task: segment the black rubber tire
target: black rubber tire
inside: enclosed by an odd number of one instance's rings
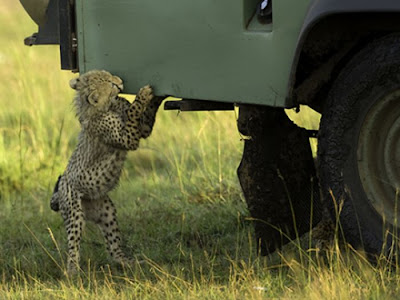
[[[306,130],[298,127],[288,118],[283,109],[257,106],[249,106],[245,108],[241,107],[239,116],[238,125],[240,132],[252,138],[245,140],[243,155],[238,171],[239,180],[254,223],[258,249],[262,255],[270,254],[292,240],[308,231],[320,221],[321,207],[316,172],[308,137]]]
[[[344,236],[345,240],[357,249],[361,248],[368,253],[376,255],[388,251],[392,242],[390,236],[385,238],[384,233],[387,228],[391,230],[390,225],[386,224],[370,202],[363,188],[358,169],[357,154],[358,139],[365,118],[370,108],[387,94],[400,88],[400,34],[391,34],[371,42],[355,55],[343,69],[334,83],[329,93],[324,109],[320,125],[318,154],[319,160],[319,173],[324,205],[328,208],[334,220],[338,217],[334,204],[343,201],[343,206],[339,215],[340,229]]]

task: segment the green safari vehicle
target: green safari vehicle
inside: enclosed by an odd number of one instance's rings
[[[24,40],[27,45],[56,44],[60,46],[61,68],[82,73],[92,69],[105,69],[123,78],[126,93],[133,93],[146,84],[151,84],[159,96],[176,96],[183,100],[166,102],[164,109],[195,110],[227,110],[239,107],[238,130],[249,138],[245,142],[242,160],[238,169],[238,176],[251,214],[254,219],[256,236],[262,254],[270,253],[291,239],[308,231],[319,221],[325,209],[338,224],[347,242],[372,254],[389,253],[395,243],[400,211],[398,203],[400,184],[400,0],[210,0],[194,1],[172,0],[19,0],[38,25],[38,32]],[[284,108],[292,108],[306,105],[323,114],[318,132],[310,132],[293,124],[285,114]],[[308,140],[311,135],[318,136],[318,155],[316,168]]]

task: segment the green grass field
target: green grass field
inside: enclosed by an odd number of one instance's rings
[[[119,187],[110,194],[116,205],[126,253],[146,262],[126,269],[112,264],[106,253],[102,238],[96,227],[88,223],[82,244],[82,270],[80,276],[71,278],[65,275],[66,237],[61,217],[49,209],[49,201],[57,176],[62,172],[76,143],[79,127],[74,115],[72,104],[73,94],[67,83],[74,75],[67,71],[60,71],[58,48],[54,46],[27,47],[23,45],[23,38],[36,31],[36,27],[16,1],[1,0],[0,8],[0,142],[0,299],[253,299],[276,298],[333,299],[390,299],[399,297],[400,275],[397,268],[389,268],[385,262],[373,267],[363,257],[349,248],[339,251],[337,245],[325,254],[306,247],[308,241],[296,241],[271,257],[257,257],[251,222],[236,176],[236,169],[240,160],[243,144],[236,128],[236,112],[182,113],[160,111],[152,136],[141,144],[141,149],[129,154]],[[314,128],[318,126],[318,116],[307,113],[300,117],[291,113],[293,117],[306,126]]]

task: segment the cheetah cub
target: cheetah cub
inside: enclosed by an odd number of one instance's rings
[[[123,90],[123,83],[121,79],[105,71],[94,70],[70,81],[70,87],[76,90],[76,95],[74,101],[81,128],[78,144],[70,159],[65,171],[58,179],[50,203],[51,208],[55,211],[60,211],[65,223],[68,239],[68,272],[73,273],[78,270],[80,257],[79,253],[81,236],[85,220],[90,220],[98,224],[104,236],[108,251],[113,259],[121,264],[129,261],[122,252],[120,246],[121,240],[116,218],[116,210],[110,198],[107,194],[117,185],[128,150],[134,150],[138,148],[140,138],[147,138],[151,133],[155,120],[156,113],[163,99],[153,96],[151,86],[141,88],[135,100],[132,104],[117,94]]]

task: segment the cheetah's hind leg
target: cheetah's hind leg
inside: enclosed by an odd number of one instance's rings
[[[61,214],[64,220],[65,228],[67,232],[68,246],[68,251],[67,270],[70,275],[75,274],[79,270],[80,252],[80,243],[85,222],[84,218],[84,214],[82,208],[82,200],[81,202],[82,194],[76,191],[66,184],[58,193],[62,193],[61,197],[63,197],[62,202],[60,206]]]
[[[93,200],[85,199],[83,202],[83,206],[87,219],[97,224],[101,230],[106,244],[107,250],[114,261],[121,264],[131,264],[134,262],[127,258],[121,249],[121,238],[116,217],[116,210],[113,203],[111,199],[108,195],[106,195],[100,199]]]

